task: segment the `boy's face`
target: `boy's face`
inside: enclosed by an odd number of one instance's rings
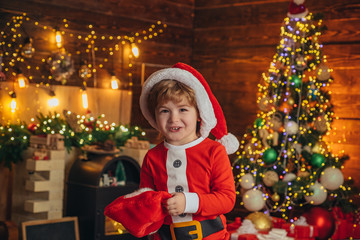
[[[178,103],[170,100],[157,106],[155,113],[156,123],[158,128],[161,133],[165,138],[167,142],[173,145],[183,145],[187,143],[191,142],[197,139],[198,137],[196,133],[197,121],[200,120],[197,110],[194,106],[190,105],[187,99],[184,98]]]

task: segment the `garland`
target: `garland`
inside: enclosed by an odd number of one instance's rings
[[[145,140],[144,133],[138,126],[118,125],[113,123],[108,125],[106,121],[101,121],[102,115],[95,118],[88,114],[84,116],[77,115],[68,111],[64,111],[65,118],[58,113],[54,112],[47,115],[41,113],[35,117],[37,118],[37,123],[33,122],[29,124],[23,122],[16,124],[0,125],[0,163],[11,170],[13,164],[23,160],[22,155],[23,151],[27,149],[30,145],[30,135],[41,135],[54,134],[58,133],[64,136],[64,145],[69,152],[72,147],[82,147],[86,145],[104,144],[107,141],[112,141],[116,147],[124,146],[125,142],[134,136],[139,138]]]

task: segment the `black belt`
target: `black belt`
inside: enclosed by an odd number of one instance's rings
[[[162,240],[188,240],[199,239],[199,240],[219,231],[223,230],[224,228],[221,218],[218,215],[215,219],[211,219],[200,221],[194,221],[186,222],[174,223],[170,225],[162,225],[158,232]]]

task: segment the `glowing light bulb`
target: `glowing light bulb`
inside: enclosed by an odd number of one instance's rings
[[[134,42],[133,44],[132,42],[131,46],[133,55],[137,58],[139,57],[140,51],[139,53],[139,49]]]
[[[29,81],[22,73],[18,73],[16,77],[18,82],[19,88],[23,88],[28,87],[29,83]]]
[[[55,107],[59,105],[59,101],[55,96],[51,98],[48,100],[48,106],[51,107]]]
[[[82,93],[82,98],[83,108],[87,109],[88,107],[88,98],[86,90],[83,90]]]
[[[15,112],[16,108],[16,106],[17,104],[15,99],[12,99],[11,104],[11,112]]]
[[[16,94],[15,92],[11,92],[10,95],[12,99],[10,104],[11,112],[13,113],[15,112],[17,103],[16,102]]]
[[[114,89],[118,89],[119,87],[119,79],[114,75],[112,75],[111,78],[111,88]]]
[[[56,37],[55,35],[56,40],[56,44],[58,48],[61,48],[62,44],[62,39],[61,32],[60,31],[56,31]]]

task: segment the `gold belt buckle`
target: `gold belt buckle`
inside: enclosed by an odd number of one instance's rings
[[[193,220],[193,221],[174,223],[173,222],[170,226],[171,236],[172,236],[172,240],[176,240],[176,238],[174,228],[179,228],[191,226],[195,226],[196,228],[195,230],[189,231],[189,235],[193,235],[197,234],[197,238],[193,240],[199,240],[203,239],[202,230],[201,225],[199,221]]]

